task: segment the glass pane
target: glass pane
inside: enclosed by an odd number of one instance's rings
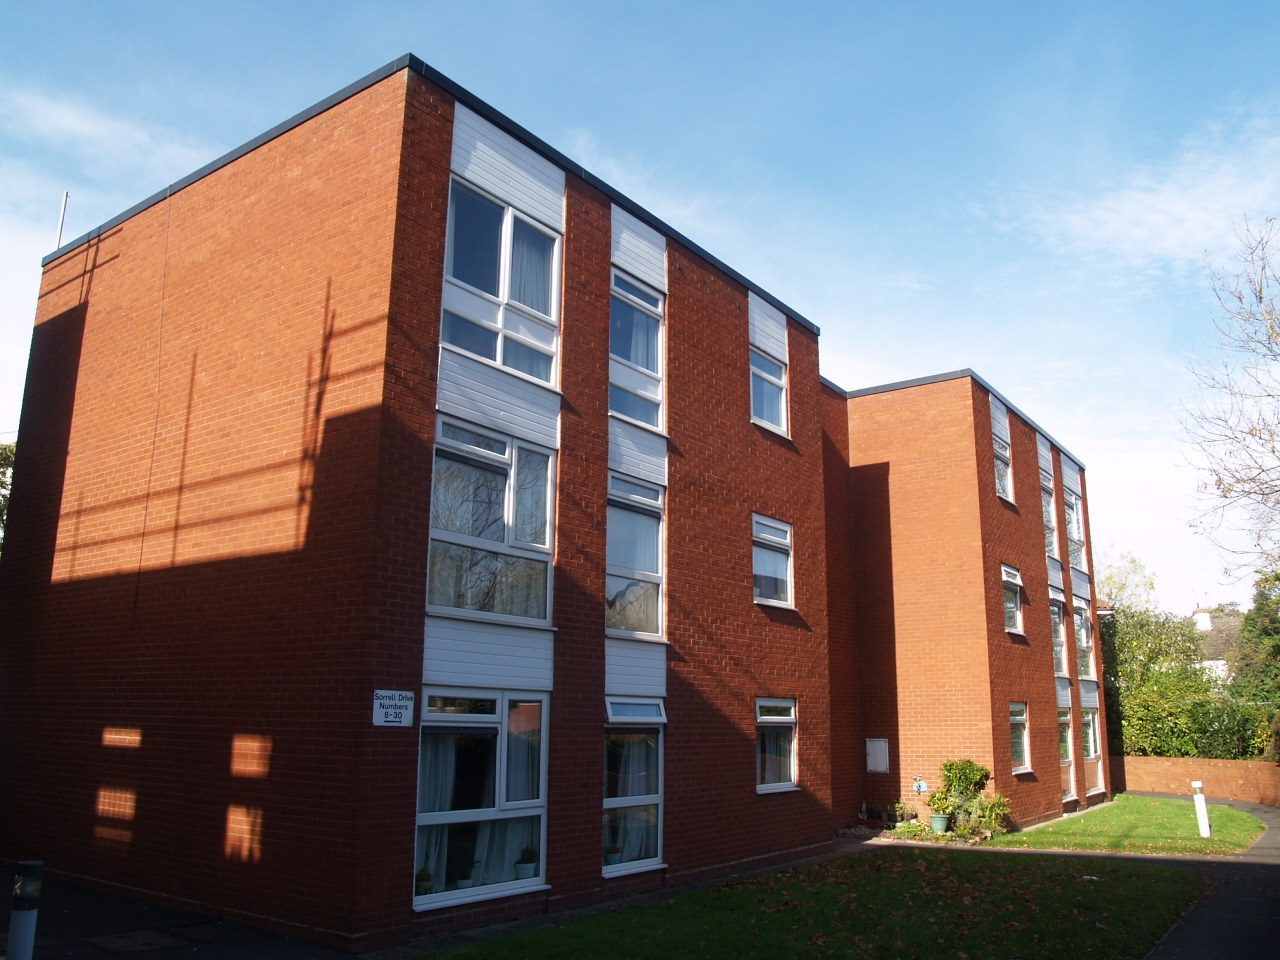
[[[657,795],[659,791],[659,774],[658,731],[651,730],[618,732],[610,730],[605,733],[605,798],[619,798]]]
[[[785,718],[789,719],[794,717],[794,706],[790,704],[759,704],[757,708],[757,713],[759,718]]]
[[[1089,648],[1077,648],[1077,659],[1078,677],[1088,679],[1093,678],[1093,668],[1092,653]]]
[[[757,518],[753,522],[753,535],[770,538],[789,543],[790,539],[790,532],[789,528]]]
[[[419,827],[417,833],[415,895],[419,896],[538,877],[540,870],[538,846],[541,830],[541,816],[535,816]],[[532,862],[534,866],[523,870],[516,865],[522,861]]]
[[[616,298],[611,299],[610,352],[615,356],[654,373],[658,373],[658,339],[659,323],[655,318]]]
[[[790,602],[789,593],[788,575],[789,559],[788,554],[758,545],[753,545],[753,590],[755,598],[786,602]]]
[[[447,439],[493,453],[505,456],[507,451],[507,444],[503,441],[447,422],[442,425],[442,436]]]
[[[437,605],[538,619],[546,619],[548,563],[435,540],[430,544],[428,602]]]
[[[503,208],[455,182],[452,186],[449,225],[449,252],[447,268],[449,275],[491,295],[497,297]]]
[[[995,463],[996,488],[998,495],[1006,499],[1012,499],[1012,491],[1010,475],[1010,466],[1008,462],[997,457]]]
[[[508,337],[503,340],[503,365],[546,382],[550,383],[553,357]]]
[[[517,460],[517,482],[514,538],[519,542],[547,546],[547,495],[549,456],[529,449],[519,448]]]
[[[428,713],[443,713],[481,715],[496,715],[496,700],[483,698],[472,698],[437,696],[428,696]]]
[[[657,858],[659,852],[658,839],[659,807],[655,804],[605,810],[603,814],[603,832],[604,864],[609,865]]]
[[[785,367],[781,364],[776,362],[753,350],[750,353],[750,362],[752,367],[757,370],[762,372],[775,380],[782,380]]]
[[[781,387],[753,374],[751,382],[752,396],[752,415],[756,418],[780,427],[783,422],[782,410],[783,398],[783,391]]]
[[[551,270],[554,239],[519,219],[515,219],[513,226],[513,242],[511,272],[511,299],[546,315],[551,315]]]
[[[794,779],[792,768],[792,748],[794,729],[788,725],[771,725],[758,727],[758,784],[792,783]]]
[[[419,793],[419,813],[490,808],[495,806],[495,790],[497,730],[481,728],[440,728],[423,725],[421,735]]]
[[[615,275],[614,280],[614,286],[619,289],[644,302],[656,308],[660,306],[660,301],[659,297],[630,282],[623,277]]]
[[[609,708],[611,715],[615,717],[630,717],[661,718],[662,714],[661,707],[655,703],[633,703],[618,701],[610,701]]]
[[[660,573],[660,518],[649,514],[610,505],[607,510],[607,562],[609,566],[654,574]]]
[[[1054,512],[1054,499],[1052,490],[1042,488],[1042,509],[1044,521],[1044,531],[1046,552],[1048,556],[1057,557],[1056,532],[1056,520]]]
[[[1004,603],[1005,625],[1007,630],[1016,630],[1020,629],[1019,618],[1019,592],[1016,588],[1004,587]]]
[[[442,339],[446,342],[472,353],[490,360],[496,360],[497,332],[489,329],[448,311],[443,313],[442,330]]]
[[[609,575],[606,579],[606,628],[656,634],[660,632],[659,603],[659,584]]]
[[[610,389],[610,410],[630,418],[656,427],[659,423],[660,406],[656,403],[611,384]]]
[[[1026,755],[1025,726],[1020,723],[1012,723],[1011,728],[1011,743],[1013,768],[1028,766]]]
[[[508,707],[507,744],[507,765],[506,800],[510,802],[534,800],[540,798],[540,776],[541,768],[540,747],[542,703],[536,700],[526,701],[511,700]]]
[[[431,525],[435,528],[500,542],[505,539],[504,509],[506,474],[504,470],[487,468],[441,455],[437,456],[432,492]]]
[[[1060,711],[1059,716],[1059,738],[1060,760],[1065,761],[1071,761],[1070,724],[1069,713],[1064,717],[1064,712]]]
[[[661,497],[660,491],[656,488],[646,486],[623,479],[615,476],[610,478],[610,490],[623,495],[644,499],[659,504]]]

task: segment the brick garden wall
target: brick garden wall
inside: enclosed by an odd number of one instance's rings
[[[1134,757],[1111,757],[1112,782],[1116,791],[1152,792],[1191,795],[1191,781],[1202,780],[1206,796],[1280,806],[1280,764],[1261,762],[1189,758]]]

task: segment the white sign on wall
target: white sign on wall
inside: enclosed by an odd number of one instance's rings
[[[411,691],[385,690],[375,690],[373,702],[373,725],[378,726],[412,726],[414,722],[415,693]]]

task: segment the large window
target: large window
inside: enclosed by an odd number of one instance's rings
[[[421,730],[414,890],[415,900],[423,905],[519,890],[540,882],[543,866],[546,694],[436,688],[425,691]]]
[[[655,428],[662,428],[662,316],[663,298],[660,293],[615,271],[613,279],[610,328],[610,411]]]
[[[771,426],[783,432],[787,432],[786,373],[786,363],[769,356],[754,347],[750,349],[751,381],[751,401],[752,419]]]
[[[1088,606],[1077,604],[1074,609],[1074,623],[1077,654],[1077,665],[1078,677],[1082,679],[1095,679],[1094,665],[1092,631],[1090,612]]]
[[[452,185],[450,198],[445,290],[441,341],[545,382],[553,381],[558,325],[557,268],[559,237],[507,206],[490,199],[456,180]]]
[[[1005,629],[1009,632],[1022,634],[1023,630],[1022,602],[1021,598],[1022,586],[1019,570],[1002,564],[1002,586]]]
[[[1044,532],[1046,554],[1056,559],[1059,555],[1059,548],[1057,542],[1056,509],[1052,476],[1041,472],[1041,491]]]
[[[1057,600],[1050,600],[1051,625],[1055,673],[1064,676],[1068,674],[1065,630],[1065,611],[1064,604]]]
[[[1082,725],[1084,758],[1088,760],[1097,759],[1100,755],[1100,746],[1098,720],[1098,710],[1087,708],[1082,710]]]
[[[757,792],[767,792],[794,789],[797,783],[796,768],[796,704],[794,699],[758,698],[756,702],[757,728]]]
[[[606,628],[612,633],[626,635],[657,636],[662,633],[662,519],[663,491],[660,487],[613,474],[610,478],[606,551]]]
[[[602,848],[603,869],[607,875],[659,864],[661,857],[662,760],[662,723],[665,719],[661,701],[630,700],[610,699],[607,704],[610,723],[605,729],[604,758],[605,773]]]
[[[1070,490],[1065,490],[1064,495],[1065,515],[1069,554],[1069,562],[1073,568],[1087,571],[1084,556],[1084,540],[1082,503],[1079,495]]]
[[[1009,702],[1012,760],[1013,772],[1023,772],[1031,769],[1029,754],[1028,719],[1027,703],[1023,702]]]
[[[756,601],[789,606],[793,605],[791,556],[792,546],[792,528],[790,524],[753,513],[753,591]]]
[[[547,621],[550,572],[552,453],[514,439],[441,418],[438,429],[432,493],[428,599],[430,605],[504,616]]]

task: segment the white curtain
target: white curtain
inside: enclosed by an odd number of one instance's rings
[[[548,316],[551,311],[551,264],[554,240],[517,218],[514,223],[511,268],[511,299]]]
[[[511,701],[508,714],[506,798],[508,802],[539,799],[541,707],[540,701]]]

